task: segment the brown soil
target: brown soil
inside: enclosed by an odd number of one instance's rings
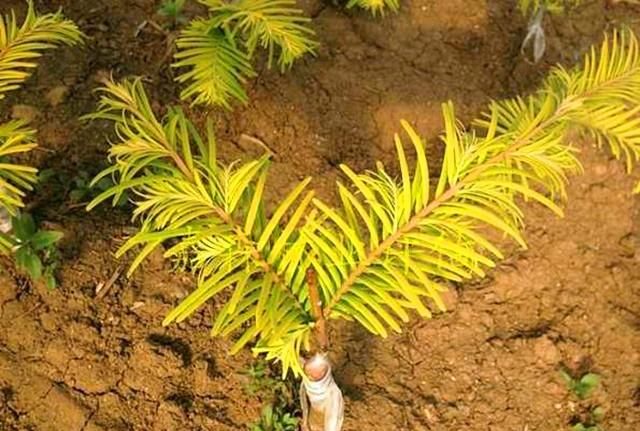
[[[103,297],[94,291],[128,263],[114,260],[112,253],[131,231],[128,210],[103,207],[89,214],[69,201],[69,179],[82,170],[94,175],[105,163],[107,124],[79,122],[78,117],[95,108],[96,78],[112,72],[117,77],[142,74],[159,111],[167,103],[176,103],[179,89],[172,81],[165,35],[148,26],[135,35],[139,23],[155,17],[156,0],[36,0],[40,11],[61,7],[90,36],[84,49],[62,49],[46,56],[25,89],[7,98],[0,112],[10,113],[12,105],[25,104],[15,112],[34,116],[42,147],[33,160],[41,169],[53,168],[57,176],[34,195],[32,210],[43,225],[65,230],[58,290],[50,292],[8,269],[0,278],[0,430],[242,430],[259,415],[260,400],[245,393],[243,371],[252,359],[248,352],[235,357],[227,356],[228,341],[208,338],[212,306],[182,324],[161,328],[162,317],[194,284],[188,276],[170,272],[170,265],[155,255],[130,280],[121,275]],[[640,429],[640,202],[630,195],[632,183],[620,163],[584,144],[582,157],[586,173],[570,182],[567,218],[560,220],[537,207],[527,208],[529,251],[516,250],[484,281],[459,286],[447,297],[452,310],[429,321],[416,321],[401,335],[381,341],[348,324],[333,329],[337,378],[344,389],[347,403],[345,430],[450,430],[562,431],[594,404],[605,408],[604,431],[634,431]],[[439,157],[440,103],[451,98],[465,122],[478,114],[488,100],[526,92],[535,87],[553,62],[571,63],[610,26],[638,21],[640,10],[620,5],[610,10],[594,0],[564,19],[548,21],[549,50],[542,65],[530,66],[518,54],[526,26],[510,0],[404,0],[401,13],[376,20],[317,1],[304,0],[321,43],[317,57],[304,59],[287,75],[264,69],[250,87],[251,104],[229,113],[214,111],[223,157],[230,159],[254,154],[260,150],[244,143],[242,133],[263,140],[276,153],[270,191],[278,196],[297,178],[311,174],[321,195],[331,200],[339,162],[361,169],[371,167],[377,158],[392,164],[392,137],[404,117],[430,140],[433,160]],[[567,391],[558,372],[562,364],[600,373],[603,383],[591,400],[579,403]],[[3,0],[0,11],[25,10],[21,0]],[[193,116],[203,118],[206,112],[194,109]]]

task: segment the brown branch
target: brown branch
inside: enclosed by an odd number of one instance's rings
[[[309,290],[309,297],[311,304],[311,314],[315,321],[314,330],[315,339],[317,344],[317,350],[321,352],[326,352],[329,344],[328,340],[325,316],[322,309],[322,303],[317,284],[317,277],[314,270],[310,268],[307,272],[306,277]]]

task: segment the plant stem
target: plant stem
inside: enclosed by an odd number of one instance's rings
[[[311,313],[315,322],[314,331],[317,347],[320,352],[326,352],[329,344],[328,339],[325,316],[322,309],[322,303],[318,289],[317,282],[317,277],[315,272],[313,269],[309,269],[306,274],[307,282],[309,289],[309,296],[311,304]]]

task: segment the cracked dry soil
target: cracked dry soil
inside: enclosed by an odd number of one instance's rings
[[[179,88],[174,84],[165,35],[145,26],[136,37],[136,29],[144,20],[155,19],[155,0],[36,0],[39,11],[61,8],[89,35],[85,48],[60,50],[45,56],[34,78],[0,105],[5,116],[29,113],[38,129],[41,148],[30,160],[42,169],[54,169],[56,175],[33,195],[31,209],[43,225],[65,230],[58,289],[52,293],[27,281],[9,266],[0,277],[0,430],[100,430],[242,430],[259,415],[261,401],[244,393],[242,371],[252,359],[248,352],[229,358],[227,341],[209,338],[207,331],[217,304],[212,303],[183,324],[161,328],[162,317],[194,284],[188,275],[174,273],[157,253],[130,279],[118,275],[110,289],[96,296],[96,286],[107,281],[128,262],[117,262],[111,254],[130,232],[129,210],[103,207],[89,214],[69,200],[70,180],[82,170],[94,175],[104,165],[108,124],[78,122],[78,117],[94,109],[97,78],[112,72],[117,77],[142,74],[159,113],[167,103],[177,103]],[[345,430],[421,430],[562,431],[596,404],[606,409],[602,428],[608,431],[640,430],[640,200],[630,195],[632,182],[619,162],[581,143],[585,175],[572,179],[564,220],[533,206],[526,206],[528,251],[506,245],[508,259],[481,281],[455,286],[447,298],[451,310],[428,321],[414,320],[402,334],[378,341],[354,325],[333,326],[335,373],[347,396]],[[623,22],[633,25],[640,17],[640,10],[620,5],[610,9],[593,0],[567,18],[548,21],[548,52],[542,65],[530,66],[518,54],[526,26],[510,0],[404,0],[401,13],[376,20],[319,1],[305,0],[300,3],[312,17],[321,44],[317,57],[304,59],[286,76],[260,67],[260,77],[250,83],[250,104],[231,113],[214,111],[222,156],[227,160],[255,155],[260,150],[241,138],[242,133],[263,140],[275,153],[269,189],[272,197],[284,193],[293,181],[310,174],[320,195],[331,201],[340,162],[358,169],[370,168],[377,159],[393,165],[392,137],[403,117],[429,139],[429,151],[435,167],[442,150],[436,138],[441,129],[440,103],[451,98],[464,122],[477,115],[488,100],[531,91],[555,61],[570,65],[604,30]],[[557,371],[563,366],[600,373],[603,384],[589,401],[579,402],[569,395]],[[2,14],[13,7],[24,12],[23,1],[5,0],[0,6]],[[201,123],[208,113],[196,108],[191,114]]]

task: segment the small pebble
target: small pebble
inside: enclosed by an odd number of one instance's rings
[[[69,90],[68,86],[61,85],[55,87],[48,92],[45,97],[46,99],[53,108],[61,104],[65,100]]]

